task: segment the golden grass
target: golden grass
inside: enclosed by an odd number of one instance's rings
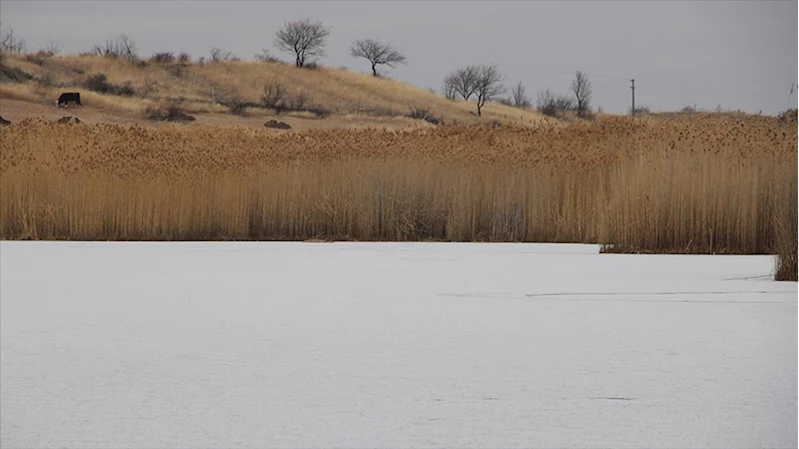
[[[495,104],[486,105],[482,119],[472,115],[477,110],[473,103],[449,101],[423,89],[396,81],[334,68],[300,69],[288,64],[255,62],[230,62],[214,64],[191,64],[184,66],[178,64],[136,63],[94,56],[68,57],[56,57],[48,59],[40,66],[27,61],[21,56],[9,55],[4,63],[32,74],[36,80],[21,84],[0,86],[0,96],[44,103],[52,103],[64,89],[80,90],[85,104],[119,111],[142,112],[154,103],[179,101],[183,110],[190,113],[222,112],[226,110],[219,100],[231,99],[258,104],[266,84],[276,82],[282,84],[291,97],[302,93],[308,96],[308,106],[325,110],[334,115],[377,116],[403,116],[409,114],[411,108],[426,108],[436,117],[448,123],[472,123],[497,121],[524,125],[550,120],[536,112]],[[100,73],[105,74],[110,84],[121,85],[129,82],[137,94],[133,98],[94,94],[81,87],[89,76]],[[38,81],[43,79],[60,88],[41,88]]]
[[[312,239],[579,242],[606,243],[609,250],[631,252],[768,253],[775,247],[774,215],[786,213],[782,205],[793,204],[787,215],[796,222],[797,125],[780,125],[775,119],[702,117],[695,120],[646,121],[606,117],[594,123],[577,123],[567,126],[500,127],[478,126],[429,128],[406,131],[352,130],[314,130],[280,135],[263,130],[198,126],[127,127],[116,125],[55,125],[32,119],[0,129],[0,238],[102,240]]]
[[[33,84],[0,84],[0,98],[42,103],[50,98],[50,104],[55,105],[55,101],[63,91],[81,90],[81,99],[83,103],[87,103],[101,109],[117,112],[138,114],[158,103],[151,100],[136,98],[129,98],[100,94],[75,87],[63,88],[44,87]]]

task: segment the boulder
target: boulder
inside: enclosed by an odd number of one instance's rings
[[[268,128],[279,129],[291,129],[291,126],[284,122],[273,120],[269,120],[263,125]]]

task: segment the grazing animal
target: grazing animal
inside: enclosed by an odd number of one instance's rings
[[[57,101],[57,106],[59,107],[63,104],[66,109],[69,102],[74,102],[79,107],[81,107],[80,93],[74,92],[68,93],[62,93]]]

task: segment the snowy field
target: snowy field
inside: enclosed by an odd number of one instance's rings
[[[771,281],[771,256],[655,256],[599,255],[597,246],[531,244],[253,243],[141,243],[1,242],[0,247],[0,447],[5,448],[263,448],[336,447],[359,448],[483,447],[588,448],[785,448],[797,446],[797,284]]]

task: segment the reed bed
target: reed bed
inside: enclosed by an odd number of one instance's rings
[[[364,130],[318,130],[281,134],[237,128],[94,125],[56,125],[32,119],[0,129],[0,239],[143,240],[303,240],[307,239],[405,241],[409,240],[603,243],[607,252],[770,253],[778,246],[775,217],[796,221],[797,163],[797,127],[768,118],[701,117],[658,121],[613,117],[565,126],[467,126],[398,131]]]

